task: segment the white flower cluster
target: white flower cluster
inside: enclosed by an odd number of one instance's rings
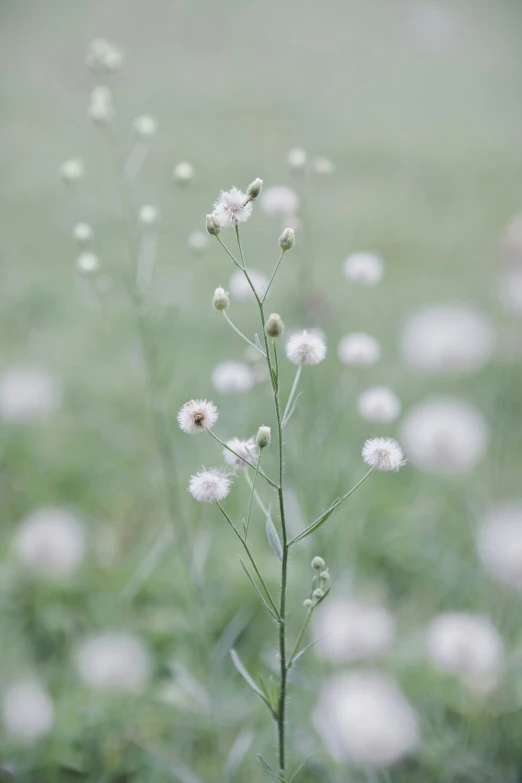
[[[33,574],[53,579],[65,579],[71,577],[80,567],[85,555],[85,535],[82,523],[69,512],[55,508],[43,508],[29,515],[19,527],[14,540],[14,548],[20,562]]]

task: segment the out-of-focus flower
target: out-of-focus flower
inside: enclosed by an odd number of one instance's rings
[[[61,401],[61,391],[57,380],[45,370],[32,367],[16,367],[7,370],[0,375],[0,420],[18,422],[28,422],[42,420],[48,417],[56,411]]]
[[[187,162],[179,162],[175,167],[173,173],[173,177],[176,182],[180,185],[184,185],[189,183],[193,179],[195,175],[195,171],[194,167],[191,163]]]
[[[84,172],[84,165],[82,160],[78,158],[74,158],[64,161],[59,168],[59,172],[62,179],[66,184],[74,184],[83,178]]]
[[[141,207],[139,213],[139,221],[142,226],[149,228],[156,225],[159,219],[159,212],[156,206],[148,204]]]
[[[232,274],[229,283],[229,290],[233,297],[240,301],[246,301],[254,299],[254,295],[251,287],[243,272],[238,269]],[[268,285],[268,280],[264,274],[256,270],[249,270],[248,273],[254,287],[259,296],[263,295]]]
[[[262,194],[260,200],[260,207],[268,216],[281,215],[285,216],[294,214],[298,211],[300,203],[299,196],[293,188],[281,185],[277,185],[265,189]]]
[[[189,249],[193,252],[197,254],[202,253],[208,246],[209,242],[208,233],[201,231],[194,231],[189,234],[187,242]]]
[[[89,45],[86,58],[86,64],[93,71],[101,73],[106,72],[111,73],[120,70],[124,61],[124,53],[122,49],[113,43],[103,39],[99,38],[93,40]]]
[[[481,562],[488,572],[498,581],[522,590],[522,500],[503,505],[489,512],[478,529],[476,540],[477,549]]]
[[[384,266],[381,257],[375,254],[366,252],[358,252],[348,256],[344,262],[343,269],[345,277],[350,281],[361,284],[371,286],[375,285],[381,281],[384,271]]]
[[[293,334],[286,343],[286,354],[289,360],[296,365],[301,364],[307,364],[314,365],[323,361],[326,356],[326,344],[320,335],[314,332],[308,332],[307,330]]]
[[[32,743],[37,741],[50,732],[54,724],[54,709],[52,701],[44,687],[34,677],[13,682],[7,687],[2,700],[2,718],[6,730],[25,742]]]
[[[401,404],[397,396],[389,387],[382,386],[365,389],[360,395],[358,401],[358,410],[361,417],[368,421],[381,422],[392,422],[398,417],[401,411]]]
[[[225,462],[230,465],[241,468],[246,467],[246,462],[255,463],[258,455],[258,448],[256,442],[253,438],[243,441],[238,438],[234,438],[226,442],[227,447],[223,451],[223,457]],[[232,449],[235,454],[228,450]]]
[[[100,261],[98,256],[94,253],[89,251],[85,251],[78,256],[76,263],[78,271],[84,274],[91,274],[97,271],[100,266]]]
[[[82,524],[78,519],[68,512],[57,508],[43,508],[29,515],[18,529],[14,541],[14,549],[21,563],[33,573],[50,578],[61,579],[70,577],[79,569],[85,554],[85,536]]]
[[[370,365],[374,364],[379,360],[381,351],[379,344],[372,336],[362,332],[349,334],[343,337],[340,341],[338,347],[338,355],[341,362],[347,365]]]
[[[299,171],[305,168],[307,164],[308,160],[308,156],[305,150],[301,148],[294,148],[289,151],[287,160],[290,168],[295,171]]]
[[[230,361],[225,361],[216,366],[212,372],[212,383],[215,389],[220,392],[238,392],[240,393],[248,391],[254,386],[255,381],[253,373],[250,367],[246,364],[242,362]]]
[[[320,656],[334,662],[357,661],[373,659],[386,653],[392,644],[394,633],[394,620],[386,609],[378,604],[352,600],[348,601],[330,600],[322,605],[314,615],[314,635],[317,639],[316,650]]]
[[[90,225],[84,222],[80,222],[74,226],[73,234],[75,239],[79,244],[83,244],[88,242],[92,239],[93,233],[92,229]]]
[[[77,670],[82,681],[88,686],[97,690],[132,691],[140,689],[146,682],[150,673],[150,658],[147,649],[139,638],[128,633],[113,631],[90,637],[83,641],[76,651],[75,660]]]
[[[132,125],[135,133],[142,138],[151,138],[156,134],[157,128],[157,121],[153,116],[146,114],[135,118]]]
[[[312,167],[315,173],[321,176],[326,176],[330,175],[334,173],[335,169],[333,162],[328,158],[324,156],[317,156],[312,162]]]

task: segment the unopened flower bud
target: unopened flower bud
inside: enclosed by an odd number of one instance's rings
[[[220,225],[219,223],[213,214],[207,214],[206,219],[206,228],[208,233],[213,236],[217,236],[220,232]]]
[[[295,234],[294,229],[290,228],[286,228],[283,232],[279,239],[279,245],[283,251],[290,250],[294,246],[295,240]]]
[[[267,335],[274,339],[280,337],[283,333],[284,329],[284,325],[282,320],[280,316],[276,313],[272,313],[267,319],[265,326],[265,330]]]
[[[227,309],[229,305],[229,296],[227,291],[221,287],[216,288],[213,296],[212,303],[214,308],[219,311],[223,311]]]
[[[303,606],[307,609],[309,609],[313,607],[314,603],[311,599],[307,599],[303,602]]]
[[[93,237],[93,232],[91,226],[86,223],[82,222],[75,225],[73,233],[75,240],[80,244],[88,242]]]
[[[324,569],[325,567],[325,562],[323,558],[319,556],[316,556],[312,559],[311,564],[312,568],[313,568],[320,571]]]
[[[100,263],[99,259],[97,255],[91,252],[83,252],[78,256],[77,261],[77,267],[80,272],[88,275],[93,273],[97,271],[99,267]]]
[[[271,428],[268,426],[261,426],[258,431],[256,438],[256,443],[259,449],[263,449],[267,447],[270,443],[271,437]]]
[[[194,168],[192,164],[188,162],[181,162],[176,165],[173,173],[173,177],[178,184],[183,185],[188,184],[194,177],[195,173]]]
[[[139,213],[139,221],[142,226],[147,227],[151,227],[155,225],[158,221],[159,217],[159,212],[157,208],[153,205],[148,204],[141,207]]]
[[[324,591],[320,588],[318,588],[313,591],[313,598],[318,599],[316,600],[323,598],[324,596]]]
[[[307,162],[307,155],[306,151],[300,148],[295,148],[289,151],[288,158],[288,164],[291,169],[296,170],[301,170],[306,166]]]
[[[155,118],[150,115],[142,115],[135,118],[132,125],[135,133],[144,138],[151,138],[156,134],[157,124]]]
[[[327,581],[330,579],[330,575],[328,570],[324,570],[319,575],[322,580]]]
[[[255,199],[260,195],[263,184],[263,179],[257,178],[247,187],[247,194],[251,200]]]
[[[84,173],[84,167],[83,163],[80,159],[76,158],[74,159],[66,160],[60,165],[59,172],[63,181],[68,184],[74,184],[82,178]]]

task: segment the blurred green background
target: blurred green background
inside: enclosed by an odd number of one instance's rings
[[[220,410],[220,437],[246,437],[273,420],[266,383],[245,395],[223,395],[212,390],[211,369],[226,359],[243,360],[245,348],[210,305],[214,287],[227,284],[233,268],[216,242],[196,256],[187,248],[188,233],[201,229],[220,188],[244,187],[255,178],[295,187],[302,199],[303,236],[286,258],[271,295],[271,306],[291,328],[321,327],[330,346],[326,362],[304,373],[302,399],[287,436],[287,473],[292,523],[297,531],[363,475],[361,444],[372,434],[396,435],[396,424],[376,429],[356,416],[356,392],[372,384],[390,384],[406,407],[434,393],[463,395],[484,413],[492,430],[487,458],[468,477],[443,479],[410,469],[376,476],[316,534],[294,550],[290,583],[290,628],[297,631],[311,580],[309,559],[319,552],[330,566],[333,594],[370,595],[385,603],[397,618],[397,641],[382,667],[395,674],[421,717],[423,743],[417,755],[386,772],[339,769],[329,757],[308,718],[330,667],[310,652],[294,676],[289,714],[289,753],[296,762],[316,753],[301,775],[301,781],[520,781],[522,674],[516,664],[522,644],[519,598],[492,584],[477,565],[472,532],[478,514],[520,491],[521,342],[519,328],[498,310],[496,287],[504,259],[501,236],[522,203],[522,5],[518,2],[386,0],[224,2],[3,0],[0,11],[2,205],[0,221],[2,371],[17,364],[44,367],[61,380],[64,400],[57,414],[41,424],[1,423],[1,687],[32,671],[44,681],[56,706],[53,732],[28,747],[1,730],[2,781],[227,781],[264,779],[255,752],[271,758],[275,739],[267,717],[230,662],[228,648],[235,645],[252,673],[269,672],[275,664],[275,633],[240,568],[235,542],[216,509],[196,504],[185,490],[191,473],[221,462],[220,449],[210,438],[188,439],[175,426],[176,410],[191,397],[214,399]],[[131,212],[150,202],[160,209],[158,261],[143,311],[155,349],[158,404],[170,420],[174,459],[170,488],[179,526],[172,537],[135,317],[125,284],[129,270],[127,231],[121,205],[121,167],[131,148],[131,120],[146,112],[158,118],[158,131],[140,175],[124,192]],[[406,316],[427,303],[460,300],[478,307],[495,324],[498,348],[488,368],[470,379],[422,378],[403,365],[397,341]],[[504,638],[512,664],[494,704],[478,705],[425,665],[418,636],[424,623],[443,609],[489,614]],[[18,566],[12,551],[13,533],[28,514],[45,505],[69,508],[87,526],[88,558],[67,585],[37,580]],[[139,696],[94,695],[78,681],[71,654],[84,635],[116,628],[140,635],[152,653],[152,682]],[[97,79],[84,67],[87,45],[98,36],[118,43],[127,55],[121,72],[111,77],[117,114],[110,130],[94,127],[87,117],[88,96]],[[242,232],[248,264],[270,275],[282,224],[257,212]],[[335,346],[343,333],[367,330],[382,342],[383,361],[353,377],[337,360]],[[358,249],[376,250],[386,261],[385,282],[360,294],[342,277],[342,259]],[[89,280],[78,276],[72,228],[81,219],[93,226],[101,274]],[[305,176],[288,171],[287,154],[295,146],[333,160],[334,174]],[[278,564],[254,518],[252,539],[264,571],[276,586]],[[58,166],[71,156],[84,159],[86,178],[70,190],[59,181]],[[240,475],[226,506],[237,519],[243,515],[249,492]],[[235,303],[232,317],[250,335],[258,328],[253,305]],[[195,165],[195,179],[183,188],[172,182],[172,167],[185,159]],[[288,364],[283,387],[289,390],[294,371]]]

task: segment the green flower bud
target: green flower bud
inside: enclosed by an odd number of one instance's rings
[[[220,232],[220,225],[217,220],[213,214],[207,214],[206,219],[206,228],[208,233],[213,236],[217,236]]]
[[[256,443],[259,448],[262,449],[266,448],[270,443],[271,437],[271,428],[268,426],[261,426],[258,431],[256,438]]]
[[[257,178],[247,187],[247,194],[251,200],[254,200],[260,195],[263,184],[263,179]]]
[[[294,246],[295,240],[295,231],[291,228],[286,228],[283,232],[279,239],[279,245],[283,251],[290,250]]]
[[[274,339],[279,337],[283,334],[284,330],[284,325],[282,320],[280,316],[276,313],[272,313],[266,321],[265,328],[267,335]]]
[[[223,311],[227,309],[229,305],[229,296],[227,291],[221,287],[216,288],[213,296],[212,303],[214,308],[219,311]]]

